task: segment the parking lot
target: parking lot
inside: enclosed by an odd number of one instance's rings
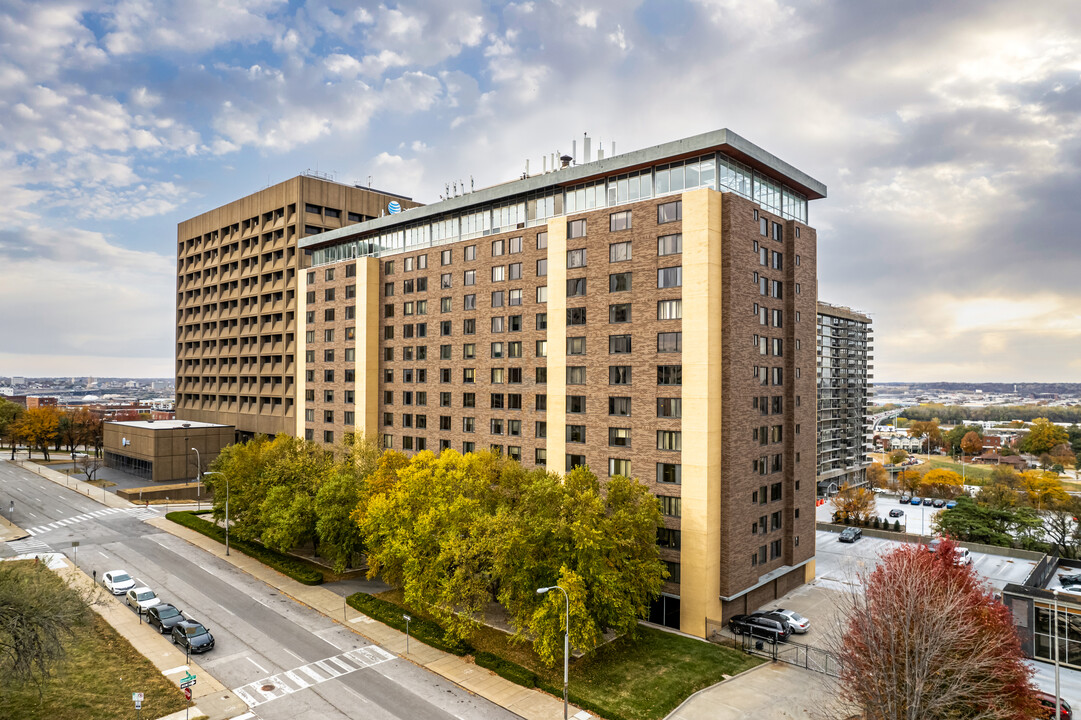
[[[933,534],[933,522],[942,508],[921,505],[900,504],[898,496],[881,494],[876,496],[876,507],[879,517],[891,523],[895,520],[899,520],[902,527],[910,533],[923,534]],[[830,501],[816,508],[816,520],[823,522],[831,522],[834,510]],[[903,514],[898,518],[890,518],[889,514],[891,510],[900,510]]]

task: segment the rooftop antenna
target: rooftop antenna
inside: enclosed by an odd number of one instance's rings
[[[591,154],[591,139],[585,132],[583,135],[583,156],[586,162],[592,162],[593,158]]]
[[[457,181],[454,181],[452,185],[453,189],[454,197],[457,197],[459,194],[458,189],[458,185]]]
[[[447,198],[451,198],[450,187],[450,183],[445,183],[445,193]]]
[[[474,190],[474,178],[471,174],[470,190],[471,194]]]
[[[577,147],[576,143],[577,141],[572,139],[572,150],[570,154],[572,158],[572,160],[576,157],[577,153]]]

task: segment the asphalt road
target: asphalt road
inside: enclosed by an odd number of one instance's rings
[[[197,658],[200,665],[251,704],[253,713],[266,720],[313,720],[327,718],[415,719],[518,718],[515,714],[467,692],[444,679],[371,644],[348,629],[282,595],[269,586],[176,537],[142,521],[157,512],[139,509],[110,512],[102,505],[11,464],[0,461],[0,508],[7,515],[10,500],[15,500],[12,521],[35,534],[29,539],[0,545],[0,556],[7,557],[27,552],[62,552],[74,560],[72,541],[79,541],[77,562],[87,573],[122,569],[210,629],[216,640],[215,649]]]

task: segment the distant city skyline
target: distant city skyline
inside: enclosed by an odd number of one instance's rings
[[[608,151],[623,152],[726,126],[828,184],[830,197],[811,206],[810,224],[819,229],[819,298],[873,317],[875,381],[1081,381],[1081,291],[1076,289],[1081,257],[1071,243],[1081,220],[1081,4],[1057,0],[1026,6],[1006,1],[884,4],[829,0],[811,5],[783,0],[655,0],[577,4],[407,1],[392,6],[321,0],[291,4],[244,0],[226,4],[145,2],[136,14],[119,1],[54,3],[13,0],[0,9],[0,185],[10,209],[0,237],[0,371],[16,375],[173,377],[176,222],[311,169],[432,203],[454,181],[485,187],[540,169],[542,155],[564,151],[586,131]]]

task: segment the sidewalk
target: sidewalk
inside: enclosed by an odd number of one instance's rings
[[[190,715],[194,718],[204,714],[212,720],[224,720],[246,713],[248,709],[246,703],[226,688],[209,673],[190,661],[186,662],[186,654],[151,627],[110,593],[102,590],[100,594],[104,601],[91,607],[104,619],[140,653],[150,660],[168,679],[178,686],[186,670],[197,676],[196,685],[192,687],[192,705]],[[55,570],[72,587],[88,588],[93,586],[93,580],[82,571],[76,569],[70,561],[58,555],[64,566]]]
[[[3,516],[3,513],[0,513],[0,542],[7,542],[28,537],[28,533],[12,523]]]
[[[443,652],[412,639],[408,657],[405,653],[405,635],[347,606],[343,597],[326,588],[304,585],[239,552],[235,552],[226,557],[223,545],[203,535],[164,518],[156,518],[145,521],[220,558],[287,595],[351,629],[359,635],[455,683],[465,689],[513,712],[528,720],[552,720],[563,716],[563,701],[538,690],[525,688],[452,654]],[[571,705],[569,713],[572,717],[589,718],[588,714]]]
[[[108,507],[124,508],[135,507],[133,503],[118,497],[113,493],[71,476],[66,475],[28,460],[18,459],[14,461],[8,460],[4,461],[19,466],[57,484],[64,486],[88,497]]]

